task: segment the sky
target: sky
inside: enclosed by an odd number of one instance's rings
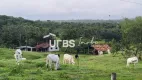
[[[134,18],[137,16],[142,16],[142,1],[140,0],[0,0],[0,15],[4,15],[18,17],[22,17],[26,19],[35,20],[67,20],[86,19],[94,19],[92,20],[101,19],[107,20],[110,19],[121,19],[126,17],[129,18]]]

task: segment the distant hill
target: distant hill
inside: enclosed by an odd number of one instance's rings
[[[85,19],[87,20],[83,19],[85,20],[54,20],[52,21],[59,22],[70,22],[83,23],[118,23],[123,20],[89,20]]]
[[[59,22],[69,22],[82,23],[118,23],[123,20],[97,20],[85,19],[71,20],[47,20],[49,19],[45,20],[42,22],[46,21]],[[20,20],[26,22],[35,22],[32,20],[25,19],[21,17],[16,17],[4,15],[0,15],[0,21],[1,19],[4,20],[11,21],[12,20],[19,21]],[[43,21],[41,20],[34,20],[37,21]]]

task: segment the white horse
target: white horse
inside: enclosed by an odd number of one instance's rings
[[[19,63],[22,59],[22,51],[19,49],[18,48],[15,52],[14,56],[18,65],[19,65]]]
[[[46,58],[46,66],[48,67],[49,65],[50,70],[52,68],[52,64],[54,64],[54,66],[55,70],[59,69],[59,59],[60,55],[58,54],[59,55],[53,54],[48,54]]]
[[[132,58],[128,58],[127,61],[127,65],[125,66],[129,66],[129,64],[133,63],[135,67],[136,62],[137,64],[138,62],[138,58],[136,57],[130,57]]]
[[[64,54],[63,60],[63,64],[69,63],[70,64],[75,64],[73,56],[68,54]]]
[[[20,64],[18,63],[22,60],[26,60],[26,58],[22,58],[22,51],[19,49],[18,48],[15,52],[14,57],[15,58],[18,65]]]

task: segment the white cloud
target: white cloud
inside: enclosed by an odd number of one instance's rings
[[[142,10],[141,12],[142,6],[142,5],[137,4],[128,2],[126,2],[119,0],[1,0],[0,5],[0,14],[14,16],[18,16],[30,19],[42,19],[40,20],[49,19],[115,19],[123,17],[127,17],[131,18],[137,16],[142,16]],[[134,1],[140,3],[142,3],[138,0],[128,0],[130,1]],[[108,16],[111,15],[110,17]]]

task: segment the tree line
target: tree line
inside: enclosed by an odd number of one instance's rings
[[[122,20],[101,20],[87,21],[83,20],[79,21],[78,20],[72,21],[53,21],[49,20],[43,21],[38,20],[34,21],[33,20],[29,20],[19,17],[15,17],[3,15],[0,15],[0,47],[14,48],[22,45],[23,47],[24,45],[35,46],[37,43],[44,42],[46,41],[43,38],[43,36],[49,34],[49,33],[53,33],[57,35],[56,36],[62,40],[63,39],[73,39],[77,41],[79,41],[79,38],[82,37],[85,42],[90,41],[93,36],[94,38],[94,40],[97,41],[105,41],[105,42],[110,44],[113,47],[112,50],[113,53],[116,53],[121,50],[121,51],[125,51],[121,53],[126,57],[132,55],[136,55],[141,56],[142,54],[142,17],[140,16],[133,19],[130,19],[126,18]]]
[[[1,15],[0,18],[0,43],[1,47],[16,47],[22,45],[26,45],[26,44],[31,46],[35,46],[36,44],[40,42],[44,42],[43,36],[49,34],[49,33],[53,33],[57,35],[60,39],[73,39],[77,40],[80,38],[78,37],[83,37],[86,41],[88,40],[90,41],[92,37],[95,37],[95,40],[102,40],[109,41],[113,39],[117,40],[118,42],[121,38],[120,27],[117,21],[111,22],[107,21],[101,22],[95,22],[91,23],[87,22],[64,22],[66,21],[62,22],[48,20],[46,21],[35,20],[37,21],[27,20],[20,17],[17,18],[15,17],[3,15]]]

